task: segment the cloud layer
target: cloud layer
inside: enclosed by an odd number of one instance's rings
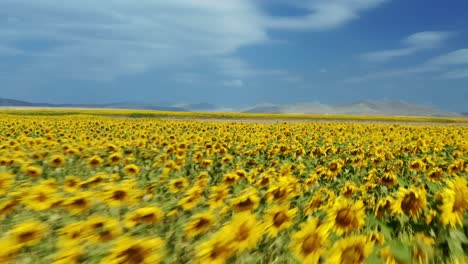
[[[437,48],[441,46],[449,37],[453,35],[453,34],[449,32],[437,31],[426,31],[422,32],[415,33],[405,38],[402,42],[407,47],[396,49],[384,50],[365,53],[361,55],[361,58],[368,61],[378,62],[382,62],[391,60],[400,57],[408,56],[425,50]]]

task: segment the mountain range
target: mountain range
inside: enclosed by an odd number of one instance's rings
[[[222,108],[209,103],[197,103],[193,104],[162,102],[146,102],[134,101],[99,104],[62,104],[36,103],[12,99],[0,98],[0,107],[5,108],[28,107],[39,107],[52,108],[56,107],[67,108],[92,108],[125,109],[141,109],[148,110],[202,112],[233,112],[256,113],[290,113],[313,114],[329,114],[364,115],[380,116],[384,115],[389,116],[432,116],[457,117],[468,116],[468,113],[456,113],[438,109],[427,105],[415,104],[399,100],[363,100],[346,104],[337,104],[333,105],[329,104],[315,103],[279,104],[264,103],[244,108],[235,109],[229,108]]]

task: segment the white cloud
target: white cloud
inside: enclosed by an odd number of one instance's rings
[[[225,80],[221,83],[225,86],[230,87],[240,87],[244,86],[244,82],[242,80],[238,79],[234,80]]]
[[[296,17],[272,18],[268,20],[268,26],[272,28],[281,29],[310,30],[327,30],[341,26],[359,17],[359,13],[376,7],[388,1],[384,0],[336,0],[332,1],[328,0],[307,0],[300,3],[293,1],[292,2],[306,9],[309,13],[306,16]]]
[[[434,65],[443,65],[447,66],[454,65],[464,65],[468,64],[468,49],[460,49],[443,55],[441,55],[430,60],[428,63]]]
[[[381,62],[386,61],[400,57],[408,56],[424,50],[436,48],[440,46],[453,34],[449,32],[437,31],[425,31],[421,32],[415,33],[407,37],[402,41],[407,47],[398,49],[384,50],[365,53],[360,56],[363,59],[368,61]]]
[[[376,7],[387,0],[309,0],[301,3],[303,9],[310,13],[304,17],[291,17],[279,18],[269,15],[253,0],[217,1],[187,0],[156,1],[152,0],[127,1],[119,0],[89,0],[60,2],[55,0],[32,1],[28,0],[2,0],[0,15],[0,45],[11,48],[17,43],[28,43],[34,48],[27,51],[28,58],[27,63],[20,70],[20,75],[60,78],[73,78],[91,80],[112,80],[120,76],[146,72],[152,69],[186,66],[208,61],[215,63],[212,67],[234,79],[249,76],[276,76],[285,80],[299,79],[281,70],[259,69],[236,57],[235,52],[242,47],[270,42],[268,34],[269,29],[295,29],[314,30],[331,29],[342,25],[358,17],[361,12]],[[12,54],[21,50],[0,48],[0,54]],[[282,0],[285,4],[290,1]]]

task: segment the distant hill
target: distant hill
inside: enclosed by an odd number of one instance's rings
[[[289,104],[284,105],[264,104],[254,106],[243,110],[243,112],[250,113],[294,113],[317,114],[338,114],[361,115],[381,116],[385,115],[392,116],[434,116],[454,117],[461,116],[461,114],[441,110],[425,105],[414,104],[397,100],[362,100],[350,104],[330,105],[318,103],[311,103]]]
[[[430,106],[411,103],[399,100],[363,100],[347,104],[341,104],[335,105],[316,103],[304,103],[277,105],[269,103],[263,103],[242,109],[220,108],[212,104],[206,103],[198,103],[190,104],[182,103],[176,104],[168,102],[143,102],[139,101],[119,102],[103,104],[58,104],[36,103],[12,99],[0,98],[0,107],[59,107],[82,108],[106,108],[129,109],[155,110],[166,111],[177,111],[212,112],[216,111],[254,113],[289,113],[312,114],[336,114],[357,115],[386,116],[422,116],[445,117],[468,117],[468,113],[455,113],[434,108]]]

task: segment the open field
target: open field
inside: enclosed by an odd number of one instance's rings
[[[109,109],[64,108],[18,107],[9,108],[5,107],[0,109],[0,113],[12,115],[56,116],[71,115],[83,115],[102,116],[119,117],[142,118],[180,119],[193,120],[201,120],[206,119],[215,121],[228,120],[250,120],[271,122],[272,120],[277,121],[291,121],[295,122],[318,121],[361,121],[368,122],[372,121],[379,122],[399,122],[422,123],[453,123],[468,124],[468,118],[456,117],[429,117],[407,116],[375,116],[353,115],[339,115],[307,114],[276,114],[217,112],[175,112],[167,111],[145,110]]]
[[[16,110],[0,110],[0,263],[385,263],[468,263],[468,130],[466,119],[452,118],[322,116],[298,115],[249,115],[229,113],[182,113],[124,110]]]

